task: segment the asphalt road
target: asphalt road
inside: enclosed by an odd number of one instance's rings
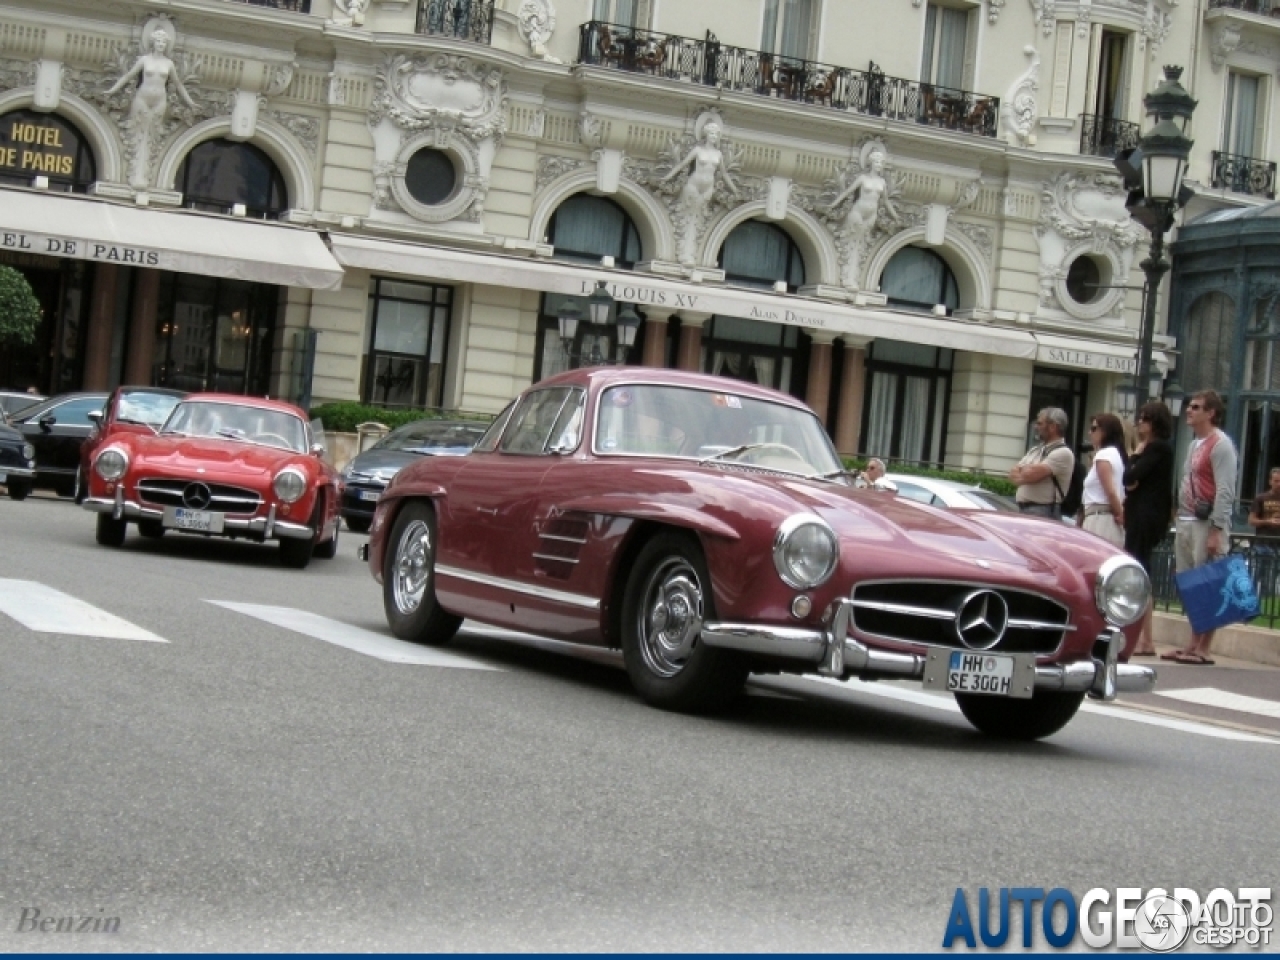
[[[339,556],[295,572],[278,567],[273,549],[171,536],[110,550],[94,544],[92,517],[66,502],[43,497],[0,503],[1,599],[18,606],[50,588],[133,625],[134,637],[37,631],[0,612],[0,950],[792,951],[939,950],[957,887],[975,904],[978,887],[1065,887],[1079,896],[1092,887],[1280,887],[1280,741],[1203,723],[1172,699],[1157,713],[1122,707],[1082,713],[1061,733],[1042,743],[1010,746],[981,738],[945,702],[911,686],[765,679],[725,717],[695,718],[653,711],[635,698],[614,656],[578,657],[468,627],[443,659],[399,663],[363,653],[387,642],[379,591],[353,553],[362,539],[345,532]],[[119,918],[115,933],[26,930],[41,919]],[[1280,702],[1279,672],[1252,672],[1248,694]],[[302,611],[338,625],[329,641],[296,630]],[[228,608],[213,601],[288,609]],[[1226,683],[1226,671],[1194,683]]]

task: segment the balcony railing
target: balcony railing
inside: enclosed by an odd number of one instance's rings
[[[802,60],[721,44],[711,32],[702,40],[649,32],[593,20],[580,26],[579,63],[615,69],[869,115],[924,124],[995,138],[1000,99],[966,91],[886,76],[874,63],[866,71]]]
[[[1243,156],[1214,151],[1212,155],[1212,187],[1220,189],[1224,188],[1234,192],[1275,199],[1276,162],[1265,161]]]
[[[252,5],[306,14],[310,14],[311,0],[237,0],[237,2],[246,3]]]
[[[493,21],[493,0],[419,0],[416,28],[418,34],[442,36],[483,44],[490,44]]]
[[[1266,16],[1280,16],[1280,4],[1270,0],[1209,0],[1208,8],[1229,8]]]
[[[1081,127],[1080,154],[1113,158],[1118,151],[1137,147],[1141,134],[1139,124],[1096,115],[1081,114]]]

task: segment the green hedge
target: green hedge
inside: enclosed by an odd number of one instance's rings
[[[327,432],[355,432],[357,425],[368,422],[378,422],[392,429],[414,421],[426,419],[462,419],[486,422],[493,418],[488,415],[470,412],[448,411],[437,409],[391,409],[354,402],[334,402],[320,405],[311,409],[310,416],[321,421]]]
[[[934,469],[905,464],[898,464],[886,460],[889,472],[911,475],[931,477],[979,486],[994,493],[1000,494],[1013,498],[1016,492],[1016,485],[1006,477],[974,471],[951,469]],[[863,469],[866,465],[866,460],[845,458],[845,465],[852,469]]]

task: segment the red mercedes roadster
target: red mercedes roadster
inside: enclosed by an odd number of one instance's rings
[[[84,508],[97,513],[97,542],[107,546],[121,546],[131,521],[143,537],[160,538],[168,531],[278,542],[283,565],[303,569],[314,555],[329,559],[337,551],[341,486],[340,476],[320,458],[323,450],[302,410],[291,404],[236,395],[193,394],[177,404],[157,432],[118,434],[93,453]]]
[[[1093,534],[1023,514],[944,511],[878,490],[854,488],[816,415],[791,396],[725,378],[643,368],[598,368],[570,371],[537,384],[513,401],[467,457],[423,459],[398,473],[378,503],[365,556],[380,583],[391,630],[401,638],[435,644],[451,640],[463,617],[581,644],[620,648],[634,688],[653,706],[700,711],[723,705],[740,691],[749,672],[813,673],[838,678],[909,678],[954,695],[968,721],[986,734],[1026,740],[1048,736],[1070,721],[1086,695],[1106,700],[1121,690],[1148,691],[1154,687],[1155,670],[1121,662],[1151,590],[1144,570],[1132,559]]]

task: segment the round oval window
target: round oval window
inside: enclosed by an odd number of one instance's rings
[[[1067,292],[1075,302],[1082,304],[1092,303],[1098,299],[1103,292],[1103,273],[1096,260],[1088,256],[1080,256],[1073,261],[1068,271],[1066,282]]]
[[[420,203],[429,206],[440,205],[453,194],[457,179],[456,169],[450,157],[444,152],[433,149],[422,149],[413,154],[408,161],[405,174],[405,184],[412,197]]]

